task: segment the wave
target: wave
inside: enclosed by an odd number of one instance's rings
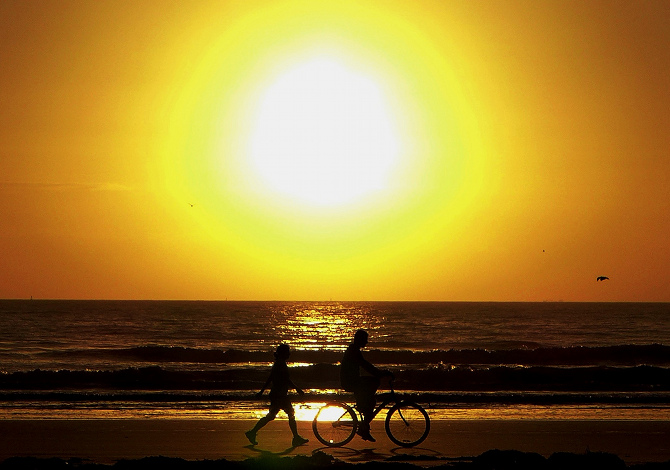
[[[634,366],[641,365],[670,366],[670,346],[657,344],[645,345],[625,345],[601,347],[542,347],[525,343],[516,349],[461,349],[420,351],[402,350],[375,350],[365,351],[366,358],[375,364],[405,364],[409,365],[426,364],[489,365],[562,366]],[[158,345],[116,349],[100,349],[69,351],[63,351],[52,355],[83,358],[87,357],[99,359],[104,358],[112,360],[157,363],[243,364],[248,363],[265,363],[273,361],[272,351],[257,351],[205,349]],[[317,364],[336,364],[341,360],[342,350],[295,350],[290,357],[293,362]]]
[[[571,367],[529,366],[525,367],[505,366],[482,367],[439,365],[419,368],[391,366],[396,377],[395,386],[397,390],[440,391],[614,391],[647,392],[670,391],[670,368],[650,366],[616,367],[607,366]],[[112,371],[35,370],[0,374],[0,390],[150,390],[159,391],[182,390],[200,391],[217,390],[259,390],[267,379],[269,368],[250,367],[213,371],[195,371],[173,370],[153,366]],[[339,367],[334,364],[315,364],[310,366],[291,368],[291,375],[294,382],[304,389],[326,390],[339,388]]]
[[[425,404],[453,406],[485,404],[586,404],[590,403],[601,404],[638,405],[642,404],[666,406],[670,404],[670,391],[640,393],[620,392],[535,392],[531,391],[522,393],[506,391],[498,392],[472,392],[402,391],[402,397]],[[181,403],[199,406],[205,403],[235,403],[239,407],[242,403],[266,401],[267,396],[258,398],[255,390],[213,391],[95,391],[0,391],[0,402],[10,402],[17,406],[22,402],[32,405],[39,403],[54,403],[69,404],[73,407],[91,402],[120,403]],[[327,400],[342,401],[353,401],[350,393],[338,391],[321,391],[310,390],[299,401],[306,402],[322,402]]]
[[[586,366],[590,365],[599,366],[609,365],[614,366],[626,366],[647,365],[670,366],[670,347],[656,344],[650,345],[628,345],[601,347],[526,347],[514,349],[478,349],[419,351],[415,352],[407,351],[371,351],[365,354],[371,361],[386,364],[398,363],[403,364],[436,364],[509,365],[513,364],[529,366],[538,366],[542,365],[553,366]]]

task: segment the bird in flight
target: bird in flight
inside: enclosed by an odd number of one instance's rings
[[[605,276],[599,276],[598,278],[597,276],[597,281],[600,281],[609,280],[609,278]]]
[[[194,207],[195,204],[193,203],[188,203],[190,207]]]

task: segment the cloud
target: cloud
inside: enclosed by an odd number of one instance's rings
[[[130,191],[131,189],[130,187],[117,183],[101,183],[103,184],[91,185],[90,189],[96,191]]]
[[[110,182],[100,183],[73,183],[51,182],[0,182],[0,188],[28,188],[36,190],[49,191],[84,191],[107,192],[132,191],[131,187],[122,184]]]

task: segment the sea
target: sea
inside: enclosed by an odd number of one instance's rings
[[[254,398],[267,379],[278,344],[291,346],[290,371],[293,382],[307,392],[303,399],[293,398],[298,420],[310,420],[326,400],[352,401],[352,397],[339,389],[339,361],[357,329],[366,329],[371,337],[363,355],[379,368],[393,371],[394,382],[383,381],[380,394],[393,388],[397,395],[421,403],[433,419],[551,419],[670,420],[670,303],[589,303],[553,302],[530,303],[482,302],[320,302],[0,300],[0,419],[255,419],[267,412],[267,398]]]

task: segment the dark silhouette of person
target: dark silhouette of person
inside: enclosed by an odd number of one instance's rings
[[[287,362],[290,355],[290,350],[289,346],[285,344],[281,344],[277,348],[274,354],[276,358],[271,370],[270,375],[262,389],[255,395],[260,398],[267,387],[272,383],[269,395],[270,399],[270,406],[267,415],[259,420],[253,428],[245,433],[246,437],[250,441],[252,445],[257,445],[256,435],[259,430],[274,419],[280,410],[284,411],[288,417],[289,426],[293,434],[292,446],[295,447],[307,443],[308,439],[303,438],[298,434],[294,411],[291,401],[287,393],[291,389],[295,389],[302,398],[304,391],[293,384],[290,378]]]
[[[353,392],[356,400],[356,406],[363,416],[363,421],[357,432],[361,438],[368,441],[376,442],[370,433],[370,423],[373,417],[374,409],[376,403],[375,394],[380,384],[380,378],[386,376],[394,376],[389,370],[381,370],[363,358],[361,350],[368,342],[368,333],[360,328],[355,334],[353,343],[348,346],[341,362],[340,377],[342,389]],[[365,372],[370,375],[361,375],[361,369]]]

